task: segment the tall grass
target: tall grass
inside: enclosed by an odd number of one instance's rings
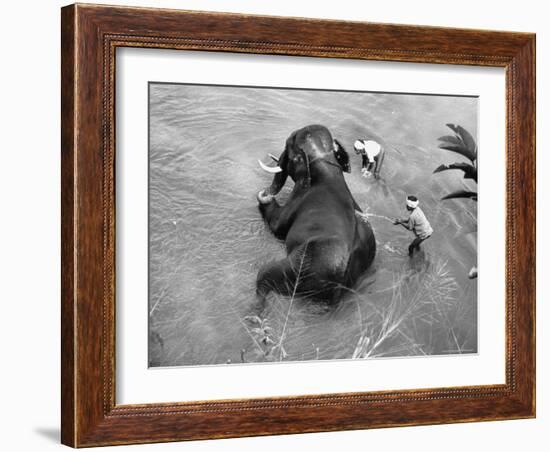
[[[472,333],[463,331],[457,314],[463,304],[458,296],[458,285],[455,278],[451,276],[445,261],[438,261],[424,272],[395,275],[390,298],[380,303],[364,299],[367,313],[362,330],[352,354],[352,358],[370,358],[386,356],[427,355],[446,353],[463,353]],[[355,292],[356,297],[365,297]]]
[[[287,293],[291,294],[288,301],[288,305],[282,328],[279,333],[275,336],[274,331],[267,318],[262,318],[258,316],[246,316],[244,326],[250,336],[256,345],[255,356],[268,361],[282,361],[287,357],[287,353],[284,347],[284,342],[287,332],[288,323],[292,313],[292,309],[297,295],[297,291],[301,280],[306,277],[309,265],[307,255],[308,245],[307,241],[304,246],[297,251],[297,255],[298,265],[294,272],[294,280],[287,279],[284,283],[286,286]],[[245,351],[241,355],[242,362],[245,362]],[[272,290],[277,290],[277,287],[273,287]]]
[[[313,295],[305,299],[296,297],[296,291],[289,297],[273,296],[270,310],[261,316],[249,316],[244,319],[243,324],[252,340],[251,349],[244,354],[246,362],[315,359],[364,359],[384,357],[432,355],[437,354],[455,354],[475,351],[476,339],[472,329],[476,325],[471,320],[473,307],[464,301],[465,297],[455,279],[450,273],[446,261],[441,260],[427,266],[423,271],[418,272],[405,267],[394,273],[391,287],[384,291],[373,295],[360,288],[356,291],[350,290],[341,304],[356,308],[347,310],[349,319],[347,329],[331,329],[330,325],[334,320],[334,309],[317,305]],[[322,346],[311,344],[311,350],[299,350],[305,346],[302,336],[307,336],[308,329],[326,328],[327,339]],[[308,318],[303,319],[303,313],[314,306],[318,309],[309,316],[311,324],[306,324]],[[302,325],[288,326],[297,319],[302,319]]]

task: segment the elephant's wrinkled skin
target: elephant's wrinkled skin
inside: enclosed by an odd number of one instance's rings
[[[297,295],[330,302],[335,302],[341,297],[345,288],[351,288],[372,263],[376,249],[374,234],[370,224],[356,216],[355,210],[360,211],[344,179],[342,162],[347,160],[338,153],[346,152],[340,144],[334,141],[328,129],[320,125],[311,125],[296,131],[287,139],[285,149],[279,159],[279,166],[270,186],[258,194],[259,208],[267,224],[276,237],[286,242],[287,258],[264,265],[257,276],[257,291],[262,300],[272,290],[287,295]],[[296,182],[288,201],[282,207],[275,199],[275,195],[280,191],[289,175]]]

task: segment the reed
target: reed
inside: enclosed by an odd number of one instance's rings
[[[242,322],[252,340],[251,346],[244,355],[244,362],[270,362],[290,360],[326,359],[371,359],[384,357],[456,354],[475,351],[475,335],[471,335],[473,308],[468,302],[469,296],[461,291],[445,260],[438,260],[418,273],[405,266],[393,275],[391,287],[385,292],[374,297],[364,289],[354,290],[347,289],[347,294],[339,307],[320,306],[314,299],[314,294],[298,298],[295,289],[289,297],[272,296],[268,310],[260,316],[246,316]],[[299,350],[299,343],[304,348],[304,340],[315,328],[324,328],[327,338],[323,344],[311,344],[311,350]],[[346,310],[348,330],[328,327],[335,321],[336,311]],[[298,317],[302,316],[303,325],[295,326],[293,316]],[[303,312],[318,309],[303,320]]]
[[[354,296],[362,298],[367,312],[362,314],[364,318],[363,327],[357,339],[355,347],[350,354],[352,358],[372,358],[390,356],[453,354],[470,351],[468,341],[472,335],[462,326],[468,323],[463,320],[466,316],[471,314],[471,308],[467,304],[464,297],[459,296],[459,286],[450,272],[446,261],[438,261],[423,272],[413,274],[406,272],[394,275],[394,281],[391,290],[391,296],[384,302],[373,302],[356,292]]]

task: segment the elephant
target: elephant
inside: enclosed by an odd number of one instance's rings
[[[285,295],[324,301],[332,304],[340,300],[346,291],[353,287],[373,262],[376,252],[375,236],[371,226],[364,216],[358,215],[361,210],[355,201],[344,179],[343,170],[349,170],[349,157],[341,144],[333,138],[329,130],[323,125],[309,125],[293,132],[286,141],[286,146],[278,159],[272,156],[279,164],[275,167],[269,167],[259,161],[262,168],[274,174],[271,185],[258,193],[259,210],[272,233],[285,243],[287,256],[280,260],[266,264],[258,272],[256,287],[257,294],[263,302],[271,291]],[[283,206],[275,198],[285,184],[289,175],[295,183],[289,198]]]

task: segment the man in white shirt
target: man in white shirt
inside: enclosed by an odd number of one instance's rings
[[[380,173],[385,154],[384,148],[377,142],[373,140],[364,140],[356,140],[354,144],[355,153],[362,155],[362,170],[361,170],[363,177],[368,177],[372,174],[374,174],[375,178],[379,178]]]

